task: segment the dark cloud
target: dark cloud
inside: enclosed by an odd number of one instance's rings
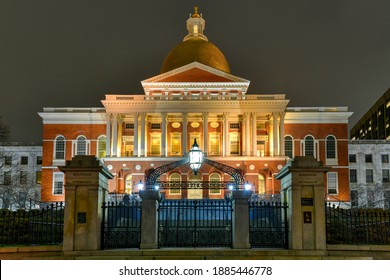
[[[37,114],[43,107],[60,106],[84,107],[101,106],[100,100],[109,92],[131,94],[142,93],[140,81],[158,74],[165,55],[186,35],[185,22],[194,5],[194,1],[101,1],[93,0],[73,1],[25,0],[13,1],[0,2],[0,114],[11,127],[13,140],[41,140],[41,120]],[[196,2],[206,21],[206,36],[223,51],[229,62],[233,74],[251,80],[250,93],[284,92],[290,100],[290,106],[347,106],[354,114],[349,122],[351,126],[390,86],[390,23],[388,16],[390,1],[343,0],[331,1],[250,0],[246,1],[221,0]]]

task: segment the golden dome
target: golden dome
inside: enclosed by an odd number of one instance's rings
[[[161,70],[161,74],[183,66],[196,61],[198,62],[225,72],[230,73],[230,68],[228,63],[225,57],[221,51],[212,43],[200,37],[194,36],[180,43],[173,49],[170,52],[166,57],[163,63]]]

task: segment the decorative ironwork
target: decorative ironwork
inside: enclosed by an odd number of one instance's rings
[[[7,210],[0,210],[0,246],[19,245],[42,245],[61,244],[63,241],[64,213],[64,205],[61,201],[60,203],[54,203],[40,209],[11,211]]]
[[[326,221],[327,243],[330,244],[354,244],[358,245],[369,244],[390,244],[390,220],[389,209],[384,210],[382,209],[344,209],[328,204],[326,207]]]
[[[150,190],[154,188],[155,184],[156,181],[159,176],[178,167],[187,163],[188,162],[188,158],[184,158],[184,159],[161,166],[153,170],[146,179],[146,189]]]
[[[141,239],[141,202],[137,200],[125,200],[122,202],[116,203],[112,202],[103,204],[102,208],[103,210],[102,235],[101,244],[103,249],[114,248],[139,248]]]
[[[288,234],[287,211],[287,203],[282,204],[277,202],[272,202],[253,200],[249,202],[250,231],[249,233],[250,243],[252,248],[288,248]]]
[[[232,247],[232,202],[229,200],[215,200],[205,199],[203,200],[164,200],[160,202],[158,212],[159,210],[159,247]]]
[[[244,178],[242,174],[236,169],[230,166],[223,164],[219,162],[213,161],[207,158],[204,158],[203,161],[208,164],[228,174],[232,176],[235,182],[236,188],[237,190],[238,188],[238,186],[243,184],[244,182]]]
[[[169,189],[173,190],[184,189],[227,189],[231,186],[234,186],[234,182],[226,181],[185,181],[187,182],[179,181],[158,181],[154,184],[160,188],[158,189]]]

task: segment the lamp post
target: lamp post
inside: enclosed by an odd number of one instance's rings
[[[190,151],[189,152],[189,158],[190,166],[194,173],[196,175],[202,164],[203,158],[203,154],[198,145],[196,141],[196,139],[194,139],[194,143],[192,146]]]
[[[143,184],[141,180],[140,180],[138,184],[137,183],[138,190],[143,190],[144,185]]]

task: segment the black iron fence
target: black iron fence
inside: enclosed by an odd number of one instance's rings
[[[111,202],[103,204],[102,208],[103,212],[103,216],[101,240],[102,249],[117,248],[139,248],[141,239],[141,224],[142,202],[138,200],[130,200],[123,202]]]
[[[160,202],[158,211],[159,219],[158,223],[159,231],[159,247],[232,247],[232,201],[227,199],[221,200],[204,199],[202,200],[164,200]]]
[[[286,203],[283,204],[279,202],[271,201],[251,200],[249,203],[249,212],[250,224],[249,233],[250,243],[252,248],[288,248],[288,234],[287,211],[288,207]]]
[[[327,243],[330,244],[354,244],[358,245],[367,244],[390,244],[390,233],[389,210],[377,209],[346,209],[340,208],[326,204],[326,221]]]
[[[40,209],[26,210],[18,210],[14,211],[6,210],[0,210],[0,242],[1,246],[32,245],[46,245],[61,244],[63,240],[64,212],[64,204],[62,203],[54,203]]]

